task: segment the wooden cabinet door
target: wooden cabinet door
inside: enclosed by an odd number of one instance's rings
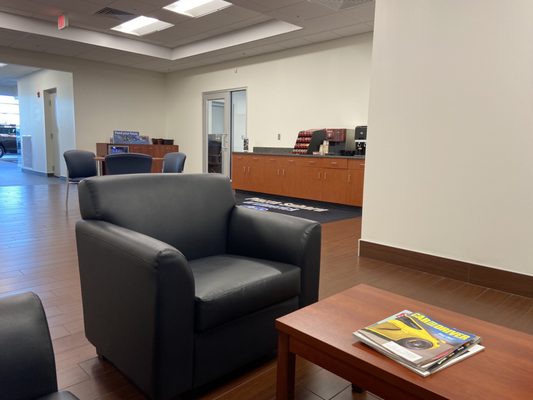
[[[233,163],[232,168],[232,185],[234,189],[239,189],[246,190],[245,187],[247,168],[246,156],[238,155],[233,155],[232,162]]]
[[[316,200],[321,200],[322,187],[323,177],[323,169],[316,167],[304,167],[306,166],[300,168],[300,176],[302,184],[300,188],[301,198]]]
[[[302,197],[302,189],[301,168],[297,164],[295,158],[291,157],[284,157],[280,159],[281,163],[281,173],[282,183],[281,188],[283,195],[291,197]]]
[[[263,157],[259,156],[255,156],[246,156],[247,166],[247,172],[245,178],[245,184],[246,190],[253,191],[261,191],[263,184],[263,175],[264,161]]]
[[[350,160],[350,163],[348,164],[347,187],[347,204],[361,207],[363,202],[364,172],[365,164],[364,160]]]
[[[347,188],[346,184],[347,180],[347,170],[343,169],[337,169],[330,168],[326,169],[322,169],[322,183],[321,200],[323,201],[337,203],[346,203],[346,194]]]
[[[281,195],[283,194],[282,183],[282,171],[281,162],[278,157],[272,156],[266,156],[263,160],[263,184],[261,190],[262,192]]]

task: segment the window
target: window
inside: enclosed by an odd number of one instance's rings
[[[14,125],[18,128],[20,123],[19,112],[19,103],[17,98],[12,96],[4,96],[0,95],[0,125]]]

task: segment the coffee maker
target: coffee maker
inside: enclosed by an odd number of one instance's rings
[[[355,154],[353,155],[365,155],[366,153],[366,146],[367,130],[367,126],[357,126],[355,129]]]

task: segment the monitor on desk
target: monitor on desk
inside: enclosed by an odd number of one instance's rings
[[[127,153],[129,152],[129,146],[125,145],[108,145],[108,150],[107,154]]]

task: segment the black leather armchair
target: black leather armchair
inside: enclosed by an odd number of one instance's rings
[[[5,297],[0,299],[0,398],[12,400],[27,400],[31,399],[46,400],[77,400],[77,397],[66,391],[58,392],[54,355],[46,317],[40,299],[33,292]]]
[[[229,179],[219,174],[142,174],[88,178],[80,183],[79,195],[82,220],[77,223],[76,230],[86,337],[96,346],[98,353],[109,360],[141,389],[154,399],[168,399],[212,381],[274,351],[278,340],[273,322],[276,318],[316,301],[318,296],[321,236],[320,224],[311,221],[274,213],[260,212],[236,206]]]

